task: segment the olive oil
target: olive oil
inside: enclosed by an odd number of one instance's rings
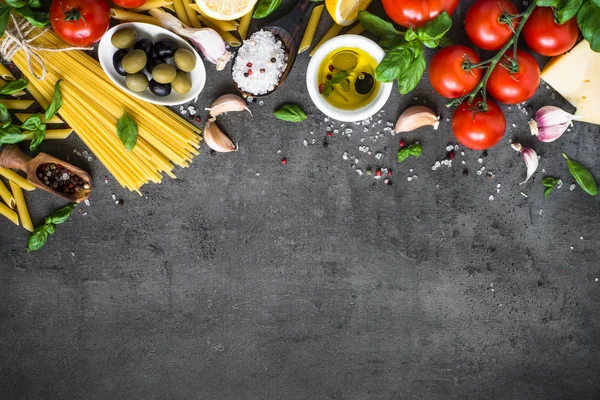
[[[372,56],[363,50],[357,48],[346,47],[335,50],[325,57],[320,67],[319,80],[319,91],[326,101],[335,107],[347,110],[356,110],[368,105],[375,97],[380,85],[375,79],[374,72],[378,63]]]

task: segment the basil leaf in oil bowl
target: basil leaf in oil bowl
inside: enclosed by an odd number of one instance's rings
[[[300,122],[306,120],[307,116],[300,106],[295,104],[285,104],[274,111],[275,117],[279,119],[284,121],[295,122]]]
[[[598,194],[598,190],[597,185],[590,171],[586,169],[583,165],[576,161],[572,160],[564,153],[562,153],[564,158],[567,160],[568,168],[571,174],[582,189],[587,193],[592,196],[596,196]]]

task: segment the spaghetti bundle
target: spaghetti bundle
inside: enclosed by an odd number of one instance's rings
[[[122,186],[139,193],[140,187],[149,182],[160,183],[163,173],[173,177],[174,166],[187,167],[198,152],[200,137],[198,128],[165,107],[151,104],[130,96],[116,87],[104,73],[98,62],[82,51],[77,50],[63,51],[52,51],[36,50],[43,64],[32,65],[28,59],[28,48],[22,48],[13,57],[13,61],[30,81],[28,89],[36,100],[44,107],[50,105],[56,83],[60,78],[64,104],[58,112]],[[123,115],[124,110],[138,123],[138,138],[136,147],[128,152],[116,134],[117,120]],[[65,44],[50,30],[42,32],[36,28],[31,30],[30,37],[35,38],[30,44],[38,48],[61,49]],[[43,80],[36,79],[35,75],[40,76],[45,68],[46,74]]]

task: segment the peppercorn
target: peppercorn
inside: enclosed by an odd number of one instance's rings
[[[390,169],[388,169],[387,175],[390,176],[392,176],[392,170]]]
[[[245,65],[249,68],[250,68],[254,65],[250,62],[249,62]]]
[[[466,176],[468,176],[469,172],[468,169],[465,168],[463,171],[463,175]]]
[[[196,117],[195,120],[196,123],[201,123],[201,118],[200,117]]]
[[[448,154],[448,156],[450,159],[454,159],[455,157],[455,153],[454,151],[450,151]]]
[[[329,137],[332,137],[332,132],[328,131],[327,131],[326,135]]]
[[[333,71],[335,68],[331,63],[328,68],[330,70],[328,71]]]
[[[400,140],[399,144],[401,148],[405,147],[405,142],[404,140]]]
[[[287,165],[287,160],[284,156],[281,160],[281,164],[285,165],[286,163]]]
[[[276,62],[276,58],[274,57],[273,56],[270,60],[271,63],[275,63]]]
[[[261,72],[259,73],[264,73],[267,71],[263,68],[262,67],[259,71]]]
[[[247,75],[252,75],[252,73],[253,73],[251,69],[249,69],[247,73],[249,74]]]
[[[248,73],[244,73],[243,75],[244,77],[248,77],[250,75]]]
[[[375,173],[375,176],[379,177],[383,176],[382,175],[381,169],[377,169]]]
[[[328,74],[326,78],[328,79],[326,80],[331,80],[332,79],[332,75],[330,74]]]

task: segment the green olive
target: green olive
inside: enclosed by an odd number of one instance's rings
[[[143,50],[137,49],[130,52],[123,58],[122,63],[124,70],[129,74],[134,74],[141,71],[145,67],[147,60],[146,54]]]
[[[141,92],[147,89],[149,84],[147,76],[142,72],[137,72],[139,73],[127,75],[126,80],[126,86],[131,90],[135,92]]]
[[[174,55],[174,62],[177,67],[181,70],[185,72],[189,72],[193,71],[196,65],[196,57],[194,53],[186,49],[178,49]]]
[[[116,48],[121,49],[126,49],[132,47],[136,43],[137,39],[137,31],[133,28],[125,28],[119,30],[115,32],[111,38],[111,42]]]
[[[183,94],[188,93],[192,86],[192,82],[189,74],[183,71],[177,71],[176,78],[171,82],[172,89],[179,94]]]
[[[170,83],[175,79],[176,75],[176,71],[175,67],[169,64],[164,63],[158,65],[152,69],[152,78],[157,82],[161,84],[165,84]]]

